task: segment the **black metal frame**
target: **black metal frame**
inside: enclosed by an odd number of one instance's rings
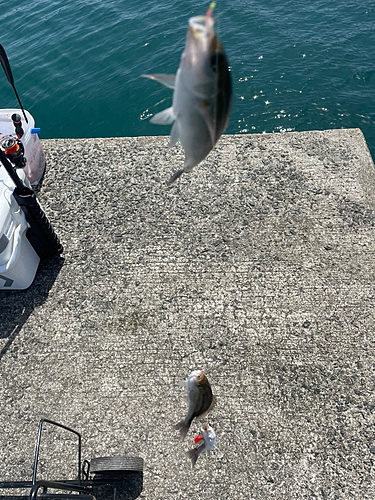
[[[48,419],[41,419],[39,423],[33,469],[32,481],[0,481],[0,489],[30,489],[29,500],[35,500],[39,498],[74,500],[96,500],[92,492],[92,485],[102,485],[117,482],[116,478],[90,479],[89,476],[90,463],[86,460],[82,461],[82,441],[80,433],[66,426]],[[54,481],[40,480],[36,480],[42,431],[44,422],[53,425],[68,431],[74,434],[78,437],[78,480],[58,480]],[[46,492],[49,489],[67,491],[67,493],[61,493],[55,494]],[[42,493],[38,493],[40,489],[43,489]]]
[[[82,441],[80,433],[66,426],[50,420],[48,419],[41,419],[39,423],[37,441],[35,451],[34,465],[33,468],[32,484],[35,485],[39,455],[40,446],[42,431],[44,422],[45,422],[68,431],[74,434],[78,437],[78,477],[79,485],[81,482],[81,471]]]

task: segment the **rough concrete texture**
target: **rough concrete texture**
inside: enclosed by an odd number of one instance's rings
[[[375,170],[361,131],[355,129],[267,135],[223,136],[206,161],[169,187],[165,181],[183,164],[183,149],[167,147],[167,137],[153,137],[43,141],[49,166],[39,198],[65,248],[63,258],[42,263],[32,287],[22,292],[1,292],[0,480],[30,479],[37,425],[40,417],[49,417],[83,432],[83,458],[128,454],[145,459],[143,499],[372,499],[375,493],[373,464],[375,457],[374,402],[374,249]],[[217,430],[217,452],[200,457],[193,471],[185,454],[200,427],[195,422],[183,444],[172,427],[186,412],[187,406],[177,382],[199,367],[205,370],[219,402],[207,420]],[[62,441],[58,441],[57,452],[46,473],[55,478],[68,467],[62,456]]]

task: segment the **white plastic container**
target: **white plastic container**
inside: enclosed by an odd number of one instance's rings
[[[28,288],[33,282],[40,261],[39,257],[30,243],[26,236],[28,225],[24,213],[15,200],[12,195],[14,189],[14,185],[5,169],[0,162],[0,290],[20,290]],[[19,175],[24,181],[25,175],[22,171],[18,170]]]
[[[23,144],[25,150],[24,155],[27,160],[26,166],[23,169],[31,185],[36,186],[42,178],[45,168],[45,155],[38,136],[35,132],[35,123],[31,114],[25,110],[28,121],[27,124],[22,112],[20,109],[0,109],[0,144],[2,141],[4,136],[9,135],[15,135],[15,130],[11,116],[16,113],[21,117],[22,127],[24,134],[20,139]]]

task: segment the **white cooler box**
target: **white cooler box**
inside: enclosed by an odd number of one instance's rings
[[[26,233],[28,226],[24,213],[12,196],[14,185],[4,167],[0,164],[0,290],[20,290],[28,288],[33,282],[40,260],[37,254],[27,238]],[[21,170],[17,170],[18,174],[26,184],[25,179],[25,173]]]

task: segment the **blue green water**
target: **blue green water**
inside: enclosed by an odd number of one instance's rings
[[[139,77],[143,73],[174,73],[179,65],[189,17],[205,13],[210,2],[165,0],[161,2],[145,0],[20,0],[14,3],[4,2],[0,11],[1,44],[5,47],[13,70],[16,86],[25,107],[32,113],[42,130],[41,138],[60,138],[156,135],[169,134],[170,128],[150,124],[147,118],[171,104],[172,92],[154,82]],[[216,30],[224,45],[230,62],[234,87],[233,109],[227,133],[254,133],[351,127],[359,127],[364,133],[371,151],[375,155],[375,0],[311,0],[304,2],[292,0],[218,0],[214,13],[217,19]],[[0,75],[0,108],[16,107],[15,97],[5,77]]]

